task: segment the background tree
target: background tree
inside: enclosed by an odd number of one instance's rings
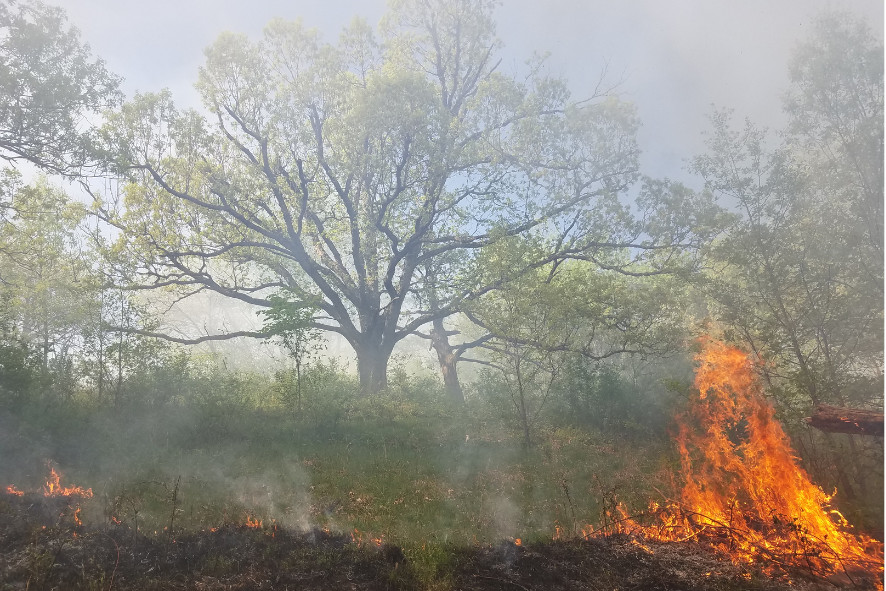
[[[882,391],[883,306],[882,241],[883,191],[883,95],[882,45],[874,42],[866,28],[831,14],[818,21],[816,39],[800,46],[791,68],[792,86],[785,105],[791,120],[782,146],[772,149],[765,133],[749,124],[742,130],[732,130],[727,112],[715,115],[708,154],[695,160],[694,167],[704,178],[709,189],[730,200],[743,215],[726,238],[713,251],[720,263],[711,290],[727,325],[765,359],[773,363],[767,374],[773,387],[787,388],[803,412],[819,402],[858,406],[881,398]]]
[[[709,189],[731,202],[742,215],[724,238],[714,246],[709,288],[716,312],[731,338],[746,344],[767,363],[761,367],[770,391],[789,425],[808,415],[815,404],[827,403],[839,406],[883,408],[883,49],[865,27],[837,15],[826,15],[817,23],[814,38],[800,45],[791,66],[792,83],[785,105],[790,124],[779,145],[749,122],[743,129],[733,129],[727,112],[715,115],[708,154],[695,160],[694,169],[702,175]],[[804,456],[824,482],[837,486],[850,498],[876,484],[878,466],[882,465],[882,445],[874,445],[864,454],[865,443],[850,437],[838,438],[827,436],[817,444],[809,433],[796,432],[798,445],[816,444]]]
[[[521,425],[525,445],[530,446],[533,426],[567,369],[577,365],[579,359],[598,362],[620,355],[665,356],[683,346],[687,339],[691,321],[685,303],[687,289],[685,280],[673,274],[658,273],[649,267],[650,276],[643,276],[639,267],[633,267],[633,275],[626,275],[622,265],[613,265],[616,269],[601,269],[596,265],[580,260],[567,260],[549,264],[511,279],[511,269],[521,261],[535,258],[532,253],[539,245],[513,238],[484,251],[481,258],[484,273],[505,277],[507,282],[472,303],[466,311],[467,317],[485,332],[487,338],[476,340],[470,357],[462,356],[460,360],[489,365],[497,369]]]
[[[302,407],[302,371],[307,362],[317,359],[319,353],[322,349],[321,338],[321,333],[313,327],[314,310],[311,306],[291,301],[284,297],[278,296],[270,296],[271,307],[261,312],[265,318],[263,329],[280,342],[289,354],[295,365],[296,380],[295,387],[296,410],[301,413]]]
[[[63,10],[31,0],[4,0],[0,5],[0,159],[10,162],[25,160],[54,173],[77,174],[86,166],[96,163],[92,151],[92,131],[84,126],[84,120],[119,102],[118,79],[107,72],[103,62],[91,56],[89,46],[80,41],[78,30],[68,26]]]
[[[789,117],[787,140],[794,156],[810,177],[809,189],[818,193],[817,199],[829,199],[839,217],[830,221],[839,223],[839,235],[856,255],[853,265],[862,265],[873,290],[883,290],[883,200],[884,190],[883,105],[884,89],[883,85],[884,57],[882,41],[875,39],[867,25],[840,13],[826,13],[817,20],[814,34],[798,46],[790,65],[791,86],[785,101],[785,110]]]
[[[85,207],[70,201],[65,193],[49,184],[45,178],[40,178],[34,185],[21,187],[16,191],[11,202],[13,215],[7,219],[0,231],[0,262],[3,270],[0,290],[4,303],[4,339],[9,344],[15,343],[30,350],[38,360],[43,373],[52,377],[56,390],[70,393],[74,385],[74,362],[82,343],[82,328],[93,302],[91,290],[86,289],[92,270],[89,256],[79,231],[85,215]]]

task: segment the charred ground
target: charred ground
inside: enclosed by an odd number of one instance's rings
[[[704,543],[649,544],[624,536],[562,541],[532,541],[518,545],[508,540],[497,544],[411,548],[382,543],[355,541],[352,535],[315,529],[299,532],[272,525],[259,528],[230,524],[204,531],[149,536],[121,524],[96,527],[77,525],[75,515],[80,501],[75,497],[46,497],[33,493],[0,495],[0,589],[106,589],[129,590],[174,589],[235,590],[258,589],[463,589],[468,590],[507,589],[780,590],[795,589],[872,588],[872,581],[825,581],[806,578],[801,570],[783,571],[772,577],[759,569],[735,565]],[[432,570],[425,559],[429,552],[437,554]]]
[[[440,406],[437,392],[420,383],[368,399],[332,397],[336,405],[307,407],[302,415],[215,398],[206,401],[110,409],[76,401],[19,408],[0,416],[0,591],[27,589],[797,589],[877,587],[855,574],[827,581],[805,569],[757,561],[758,568],[742,567],[713,547],[725,542],[694,535],[693,542],[663,543],[608,534],[604,520],[619,506],[642,512],[649,500],[675,495],[679,465],[665,424],[646,422],[643,429],[617,424],[604,429],[545,424],[536,446],[525,450],[493,407],[480,407],[475,399],[464,413]],[[857,524],[879,540],[875,516]],[[48,483],[57,491],[92,490],[91,496],[65,493],[46,497]],[[843,502],[839,508],[863,517],[862,506]],[[596,537],[581,539],[586,525],[594,524]],[[53,482],[52,464],[62,478]]]

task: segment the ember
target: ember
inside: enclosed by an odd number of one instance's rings
[[[819,576],[829,576],[841,573],[851,579],[856,573],[877,574],[882,589],[883,545],[867,536],[855,533],[840,513],[830,505],[832,497],[815,484],[798,464],[784,431],[774,417],[773,407],[764,400],[751,360],[742,351],[709,339],[697,359],[699,365],[695,381],[697,395],[680,421],[677,439],[685,483],[678,502],[661,508],[653,502],[649,511],[659,519],[653,526],[640,525],[619,507],[615,519],[617,531],[642,535],[648,539],[675,541],[697,538],[712,542],[739,562],[762,562],[766,565],[800,566]]]

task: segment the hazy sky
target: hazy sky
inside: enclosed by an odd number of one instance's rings
[[[792,46],[809,34],[815,15],[825,9],[841,9],[860,16],[883,38],[883,0],[504,0],[498,14],[499,34],[505,44],[503,68],[517,69],[534,51],[550,52],[549,69],[568,78],[579,95],[592,88],[605,62],[612,80],[622,79],[621,96],[637,105],[644,126],[640,136],[645,174],[680,177],[685,160],[701,151],[711,105],[734,108],[740,118],[746,116],[763,125],[776,126],[780,123],[780,98],[787,85],[787,64]],[[81,0],[60,0],[84,38],[115,72],[125,77],[127,92],[171,89],[178,104],[193,105],[198,99],[193,87],[205,48],[225,29],[258,36],[269,19],[278,16],[290,19],[302,17],[307,25],[319,28],[327,40],[335,40],[341,27],[357,14],[376,24],[385,10],[384,0]]]

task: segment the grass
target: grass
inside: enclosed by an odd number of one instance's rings
[[[0,416],[0,485],[13,484],[20,490],[39,491],[51,460],[62,474],[62,484],[93,488],[96,496],[82,500],[82,521],[100,535],[139,547],[141,535],[168,549],[196,534],[247,531],[263,539],[281,528],[294,531],[316,528],[357,540],[354,550],[318,546],[273,556],[269,564],[292,564],[309,571],[326,563],[331,573],[340,568],[343,552],[356,552],[381,540],[401,549],[409,569],[392,570],[390,576],[403,578],[401,588],[449,589],[457,587],[473,561],[513,539],[551,553],[561,547],[550,543],[557,527],[567,539],[587,524],[600,525],[602,514],[620,500],[636,510],[674,490],[670,477],[678,471],[671,442],[665,437],[638,437],[635,430],[602,432],[586,426],[545,423],[536,424],[535,445],[527,450],[503,410],[475,396],[462,408],[449,407],[439,389],[406,382],[384,394],[361,400],[345,381],[332,391],[314,390],[300,413],[262,391],[228,397],[222,388],[216,396],[181,398],[162,404],[141,403],[113,410],[87,398],[26,406]],[[223,578],[244,573],[241,557],[220,551],[209,553],[189,567],[204,575]],[[33,542],[29,580],[41,582],[49,569],[48,545]],[[105,589],[110,565],[80,577]],[[247,522],[261,523],[261,531],[241,527]]]
[[[95,497],[83,500],[83,521],[92,524],[121,525],[160,538],[254,520],[266,527],[325,528],[333,532],[350,532],[366,541],[377,538],[400,546],[423,578],[436,581],[446,569],[450,547],[494,543],[503,539],[550,540],[558,524],[566,533],[598,521],[601,510],[614,496],[643,505],[663,483],[657,476],[670,461],[667,443],[636,443],[629,454],[619,441],[575,428],[546,427],[537,431],[537,446],[524,450],[517,432],[488,409],[474,405],[460,411],[392,392],[368,400],[353,399],[342,409],[295,414],[285,409],[221,402],[130,408],[121,412],[83,402],[57,405],[33,414],[22,413],[10,436],[0,441],[1,473],[20,490],[38,490],[46,474],[46,460],[54,461],[63,475],[62,483],[94,488]],[[223,570],[225,563],[221,558],[210,567]]]

